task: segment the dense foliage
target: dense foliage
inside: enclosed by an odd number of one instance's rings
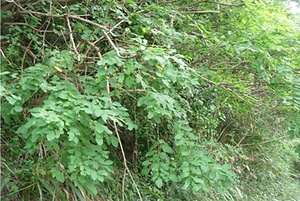
[[[234,1],[230,2],[200,1],[152,1],[117,0],[57,1],[44,0],[28,2],[1,1],[1,155],[1,199],[6,200],[211,200],[270,200],[274,199],[289,200],[299,200],[297,193],[299,174],[299,159],[295,151],[300,135],[300,68],[300,46],[299,17],[290,14],[280,1]]]

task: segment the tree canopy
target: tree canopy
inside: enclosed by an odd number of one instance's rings
[[[170,200],[245,200],[300,199],[295,190],[299,187],[299,159],[296,153],[300,153],[299,139],[300,135],[300,47],[299,16],[291,14],[281,1],[231,0],[227,1],[193,0],[186,1],[88,0],[57,0],[1,1],[1,139],[1,158],[2,174],[1,199],[8,200]]]

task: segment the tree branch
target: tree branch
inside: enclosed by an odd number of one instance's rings
[[[199,10],[195,10],[191,11],[184,11],[180,13],[185,14],[198,14],[213,13],[220,13],[220,11],[218,10],[205,10],[207,11]]]
[[[78,51],[77,50],[74,40],[72,32],[72,27],[71,29],[70,21],[68,15],[66,17],[67,23],[68,29],[69,27],[70,35],[70,40],[74,50],[77,56],[78,61],[80,61],[80,55]]]
[[[112,29],[108,29],[108,28],[104,26],[89,20],[83,18],[75,15],[65,14],[61,15],[45,13],[35,11],[27,10],[23,10],[18,12],[21,14],[33,14],[50,17],[55,18],[63,18],[65,17],[81,21],[92,25],[97,27],[101,29],[108,41],[112,47],[116,52],[119,57],[122,57],[119,50],[114,43],[108,34],[109,31],[110,33]]]

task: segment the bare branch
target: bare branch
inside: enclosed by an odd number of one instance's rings
[[[97,23],[91,21],[75,15],[63,14],[64,15],[52,14],[40,12],[29,10],[23,10],[21,11],[17,11],[21,14],[34,14],[44,16],[55,18],[63,18],[67,16],[72,19],[76,19],[80,21],[85,22],[94,26],[98,27],[102,30],[104,30],[108,31],[110,30],[106,27]]]
[[[109,36],[107,32],[111,32],[110,31],[107,27],[104,26],[89,20],[83,18],[75,15],[64,14],[64,15],[51,14],[39,12],[28,10],[22,10],[24,11],[19,11],[19,13],[24,14],[33,14],[50,17],[57,18],[62,18],[67,17],[69,18],[78,20],[92,25],[97,27],[101,29],[108,41],[113,48],[116,52],[119,57],[122,57],[119,50]]]
[[[244,6],[245,4],[244,3],[236,4],[224,3],[220,2],[206,1],[202,1],[198,3],[208,3],[221,5],[228,6],[236,6],[234,7]]]
[[[100,52],[100,49],[96,46],[95,45],[95,44],[87,40],[84,40],[87,44],[91,46],[95,51],[96,49],[97,54],[100,59],[101,60],[102,60],[102,56]]]
[[[231,89],[227,87],[224,86],[224,83],[216,83],[200,75],[198,75],[200,78],[206,82],[215,86],[221,87],[223,89],[231,93],[243,101],[247,103],[251,104],[250,102],[237,93]],[[252,99],[254,101],[258,101],[252,97],[244,95],[245,96],[249,99]]]
[[[70,40],[74,50],[77,56],[78,61],[80,61],[80,55],[78,51],[77,50],[74,40],[72,32],[72,27],[71,29],[70,21],[68,15],[66,17],[67,23],[68,29],[69,27],[70,35]]]
[[[27,47],[20,45],[18,46],[23,50],[25,54],[29,54],[35,61],[37,59],[36,55],[29,49]]]
[[[12,64],[7,58],[1,48],[0,49],[0,53],[3,58],[7,61],[9,65],[13,65]]]
[[[180,13],[187,14],[198,14],[213,13],[220,13],[220,11],[218,10],[208,10],[204,11],[200,10],[195,10],[191,11],[184,11]]]

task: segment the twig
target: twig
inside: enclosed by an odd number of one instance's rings
[[[42,49],[42,54],[44,58],[45,54],[46,40],[46,33],[48,32],[46,32],[50,25],[51,19],[47,18],[48,19],[44,22],[40,28],[42,28],[45,24],[46,26],[46,27],[43,31],[43,37],[42,35],[43,40]]]
[[[128,168],[126,156],[124,150],[117,126],[116,121],[113,120],[113,125],[115,132],[116,136],[117,136],[120,147],[121,152],[122,154],[124,169],[124,175],[126,175],[126,171],[130,177],[131,181],[132,181],[135,188],[138,194],[140,201],[143,201],[143,199],[136,183],[133,177],[129,168]],[[124,196],[125,180],[123,178],[122,187],[122,200],[124,201],[125,197]],[[107,78],[106,83],[106,89],[108,94],[110,94],[110,84]],[[94,45],[94,44],[89,41],[86,40],[87,43],[93,47],[93,48],[99,52],[99,48]],[[97,54],[99,55],[99,59],[103,59],[102,58],[101,54]],[[112,99],[110,97],[109,102],[112,103]]]
[[[52,14],[44,13],[35,11],[27,10],[22,10],[24,11],[19,11],[19,13],[24,14],[33,14],[45,16],[56,18],[63,18],[67,16],[68,17],[72,19],[74,19],[90,24],[99,28],[100,28],[106,37],[110,44],[116,52],[119,57],[122,57],[119,50],[109,36],[107,32],[111,32],[110,31],[107,27],[104,26],[89,20],[83,18],[75,15],[66,14],[62,15]]]
[[[122,20],[115,25],[114,24],[114,28],[113,26],[109,31],[110,34],[113,34],[111,35],[115,37],[115,34],[112,33],[113,30],[117,28],[120,24],[122,24],[125,20],[124,19]]]
[[[87,40],[84,40],[86,43],[96,50],[97,54],[100,59],[101,60],[102,60],[102,56],[99,48],[93,43]]]
[[[116,134],[120,145],[120,147],[122,154],[123,159],[124,167],[131,179],[134,185],[139,197],[141,201],[143,201],[143,200],[137,185],[132,175],[130,170],[127,165],[127,161],[124,150],[121,139],[120,140],[120,136],[118,132],[117,126],[115,121],[113,121],[113,124],[115,131]],[[111,99],[110,100],[112,103]]]
[[[7,58],[1,48],[0,49],[0,53],[3,58],[7,61],[9,65],[13,65],[12,64]]]
[[[208,3],[220,5],[227,6],[231,6],[238,7],[246,5],[243,3],[239,4],[235,4],[225,3],[220,2],[206,1],[202,1],[198,3]]]
[[[34,62],[37,58],[33,52],[31,50],[24,46],[20,45],[19,46],[24,52],[26,55],[28,53],[34,60]]]
[[[113,48],[115,49],[117,56],[122,57],[120,54],[119,50],[118,49],[113,42],[105,30],[102,30],[102,31],[106,37]]]
[[[66,18],[67,22],[68,29],[69,27],[70,35],[70,40],[74,50],[77,56],[77,60],[80,61],[80,55],[78,51],[77,50],[74,40],[72,32],[72,29],[70,23],[69,17],[67,14]]]
[[[205,10],[207,11],[199,10],[195,10],[191,11],[184,11],[180,13],[187,14],[198,14],[213,13],[220,13],[220,11],[218,10]]]
[[[125,201],[125,183],[126,173],[126,169],[124,169],[124,172],[122,182],[122,201]]]
[[[217,141],[218,143],[221,139],[226,130],[232,123],[228,123],[221,131],[219,134],[218,139],[217,137]]]
[[[34,184],[31,184],[23,188],[19,189],[15,191],[5,195],[6,196],[2,195],[1,194],[0,201],[2,198],[9,197],[11,195],[15,194],[19,192],[23,191],[36,185],[36,183],[32,183]]]
[[[144,89],[137,89],[129,90],[121,89],[120,92],[125,93],[133,93],[137,92],[140,93],[144,93],[148,91]]]
[[[254,144],[254,146],[268,143],[276,141],[282,140],[287,138],[287,136],[283,136],[281,137],[280,137],[276,139],[272,139],[264,141],[259,143],[251,144],[240,144],[243,146],[253,146]]]
[[[36,31],[39,32],[44,32],[53,33],[53,31],[44,30],[40,30],[34,27],[29,25],[30,24],[18,22],[6,22],[2,24],[5,25],[14,25],[27,26],[31,28],[31,29]]]
[[[226,87],[222,85],[224,83],[216,83],[200,75],[198,75],[201,79],[208,83],[222,88],[227,91],[228,91],[233,94],[240,99],[245,102],[251,104],[248,100],[246,100],[241,96],[231,89]],[[257,100],[252,97],[248,96],[246,97],[250,99],[251,99],[255,101]],[[245,94],[244,96],[246,96]]]
[[[15,172],[9,168],[6,164],[7,163],[1,162],[12,174],[15,174]]]

